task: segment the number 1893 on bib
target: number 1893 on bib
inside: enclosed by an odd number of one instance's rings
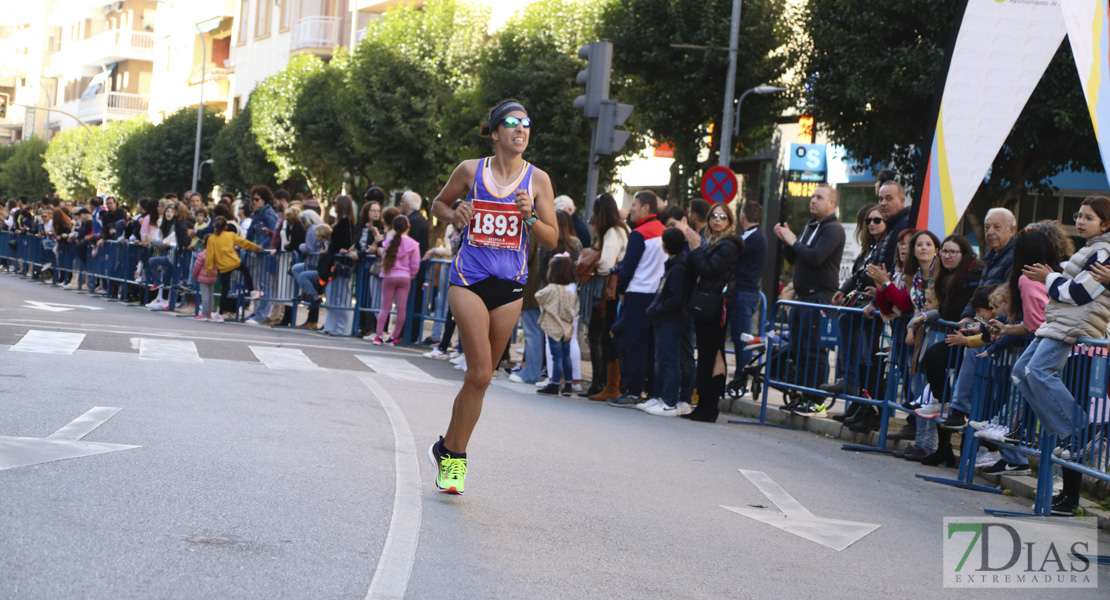
[[[506,203],[477,200],[473,200],[475,212],[469,224],[468,243],[473,246],[501,249],[520,250],[522,235],[522,220],[520,212],[515,203]]]

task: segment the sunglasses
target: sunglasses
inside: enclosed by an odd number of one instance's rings
[[[720,213],[715,213],[710,216],[710,219],[715,220],[722,220],[720,221],[728,220],[728,216],[724,214]]]
[[[884,219],[880,217],[876,217],[878,218],[871,218],[865,219],[865,223],[868,224],[878,225],[884,222]]]
[[[531,122],[529,117],[520,118],[509,116],[511,117],[505,117],[502,121],[503,126],[510,129],[515,128],[519,125],[525,128],[530,128]]]

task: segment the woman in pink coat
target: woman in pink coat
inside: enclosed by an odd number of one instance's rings
[[[382,278],[382,300],[376,326],[376,333],[371,343],[377,345],[387,344],[396,346],[401,336],[405,321],[408,296],[412,281],[420,266],[420,253],[419,244],[406,234],[409,229],[409,221],[404,215],[398,215],[392,222],[394,236],[386,242],[387,246],[383,254],[380,274]],[[385,331],[389,313],[393,306],[396,299],[396,315],[393,336],[383,342],[382,336]]]

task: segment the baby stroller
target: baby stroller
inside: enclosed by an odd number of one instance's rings
[[[762,338],[744,332],[741,336],[741,341],[745,344],[743,351],[750,353],[750,359],[743,365],[738,367],[734,377],[726,386],[726,390],[729,396],[735,399],[743,397],[750,392],[753,399],[757,399],[762,393],[763,377],[766,349],[766,344]],[[739,356],[740,349],[737,349],[737,356]]]

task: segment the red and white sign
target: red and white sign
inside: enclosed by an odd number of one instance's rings
[[[473,246],[490,248],[519,250],[521,246],[522,234],[522,218],[520,212],[515,203],[509,203],[475,200],[473,203],[475,211],[470,223],[468,235],[468,243]]]
[[[713,203],[731,202],[738,192],[738,181],[736,175],[730,168],[722,166],[714,166],[705,173],[701,186],[703,198]]]

